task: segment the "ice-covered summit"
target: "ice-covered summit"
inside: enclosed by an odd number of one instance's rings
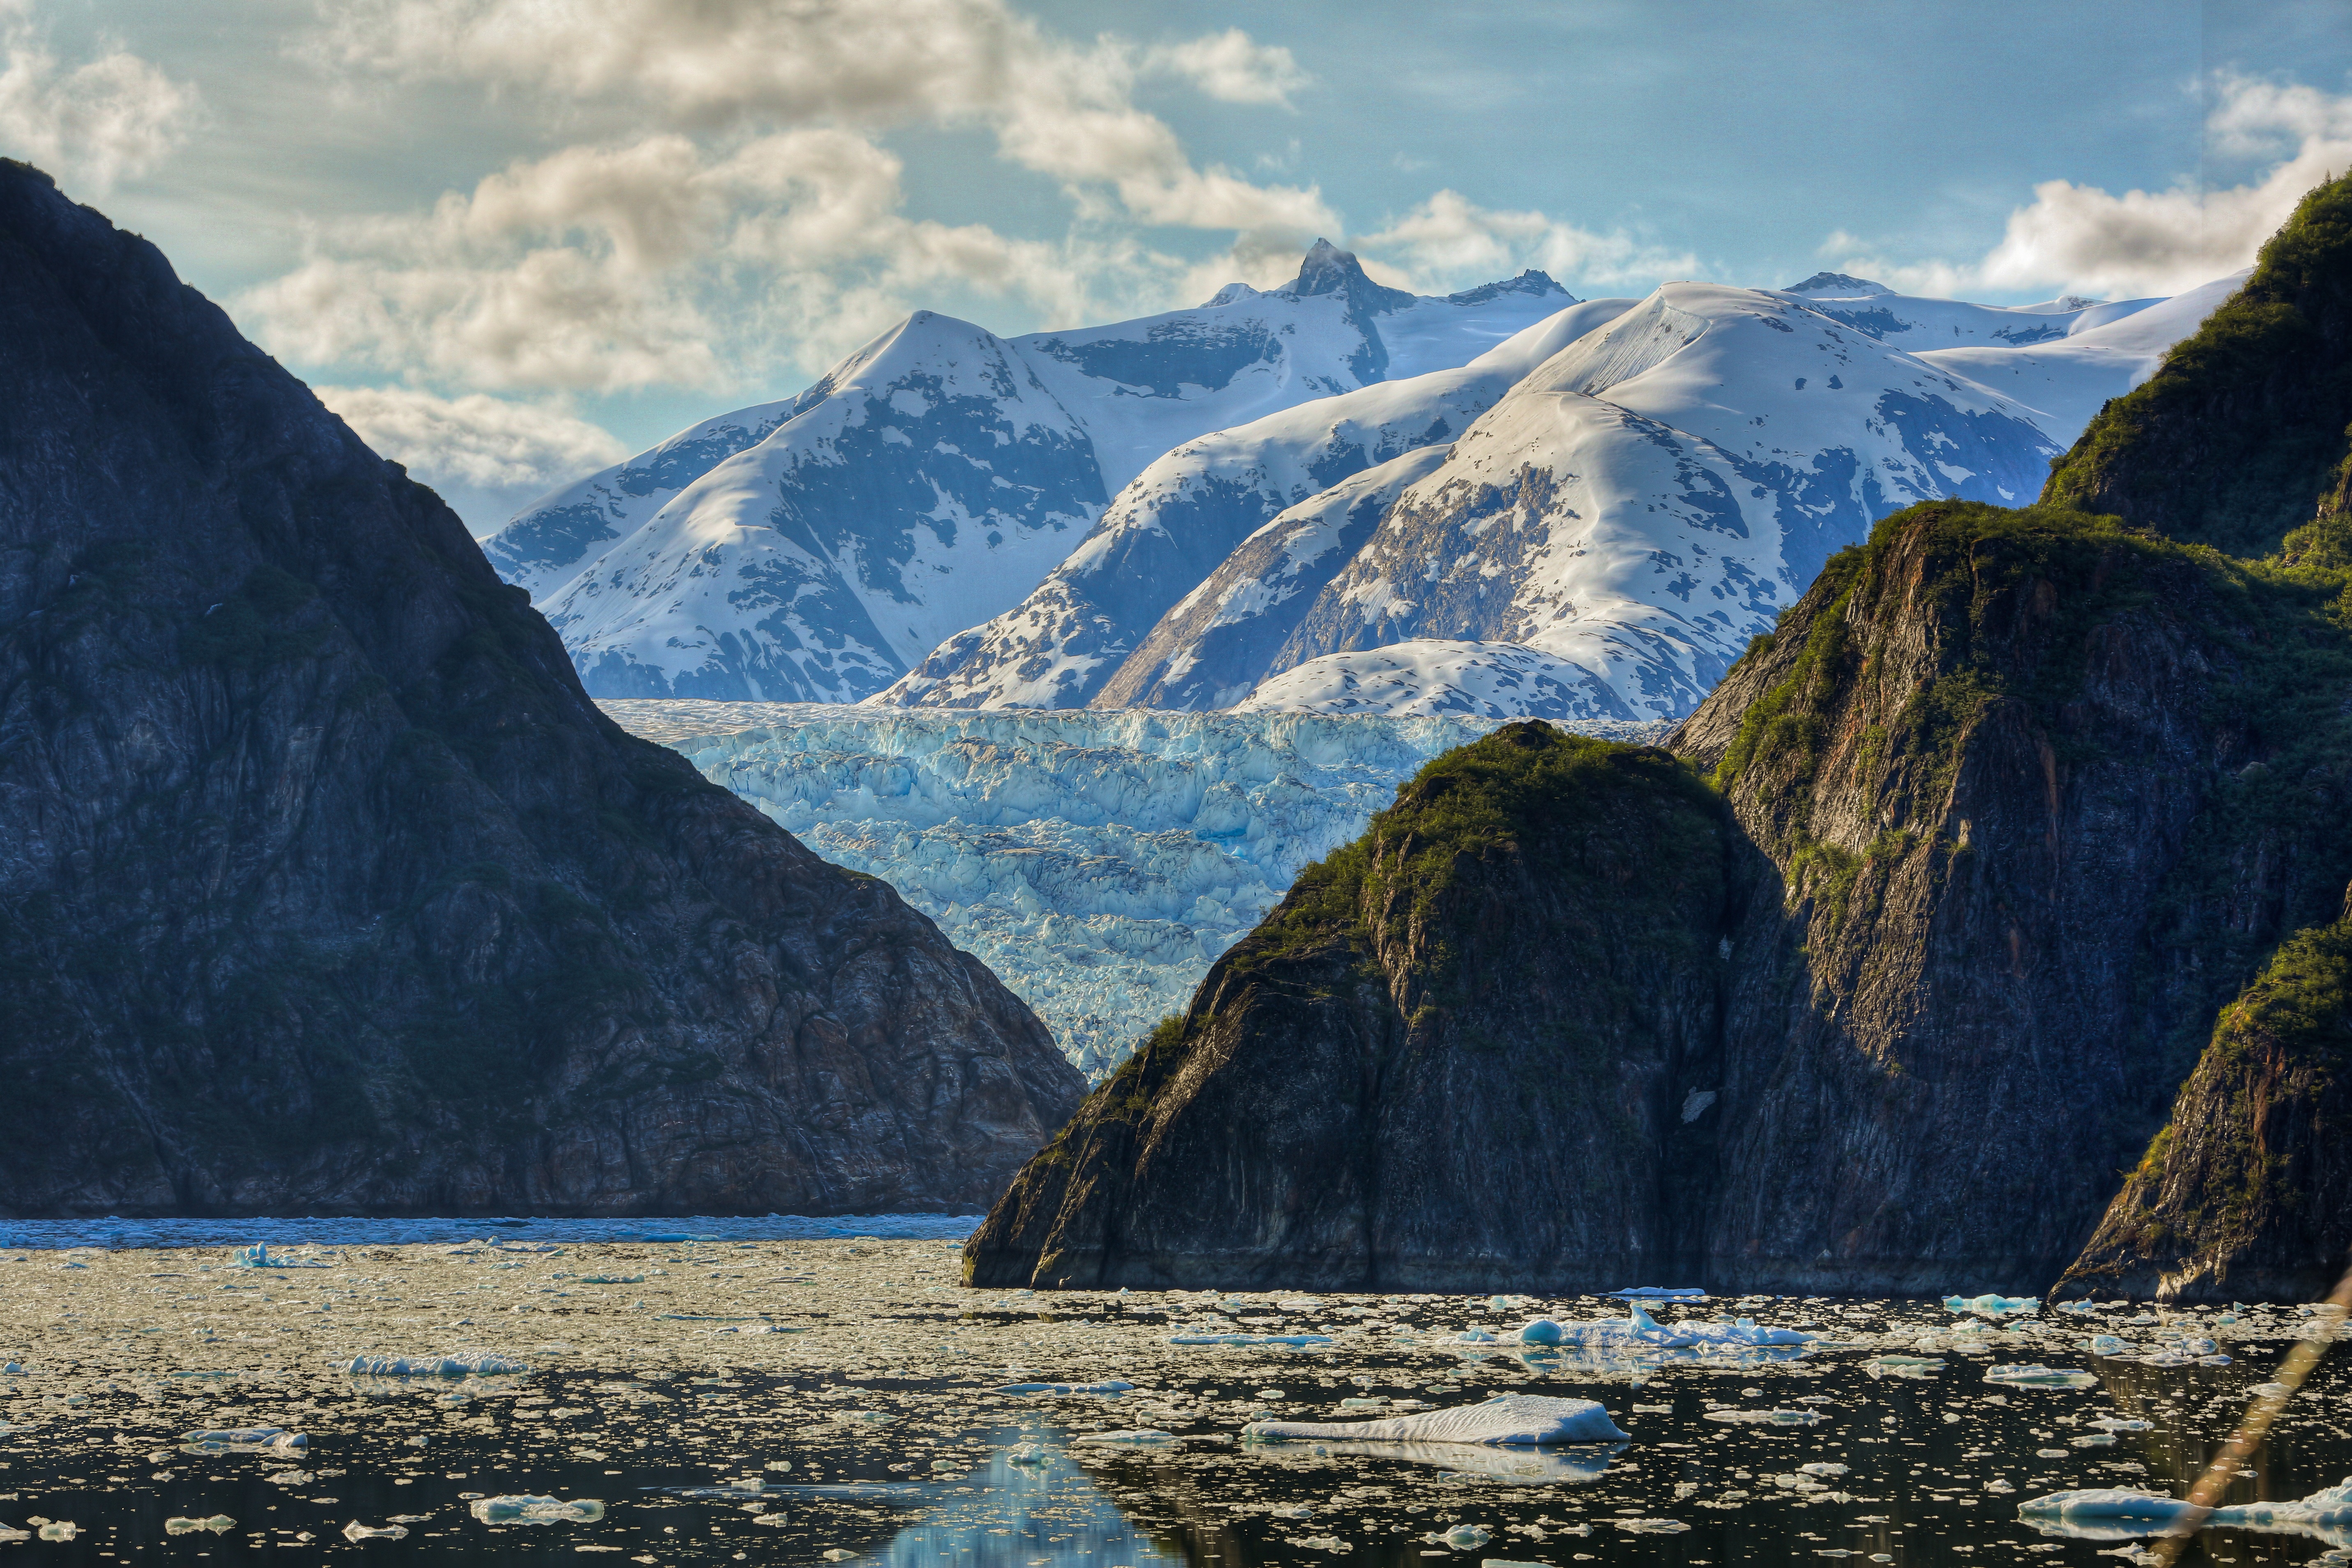
[[[1817,298],[1853,298],[1891,294],[1893,290],[1882,284],[1844,274],[1824,270],[1786,288],[1781,292]]]

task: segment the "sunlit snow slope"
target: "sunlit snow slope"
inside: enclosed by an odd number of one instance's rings
[[[1265,292],[1232,285],[1204,307],[1123,323],[1004,339],[956,319],[921,310],[851,356],[798,398],[726,414],[541,500],[486,544],[501,575],[528,590],[562,636],[591,692],[599,695],[854,700],[880,690],[946,639],[1017,603],[1084,538],[1113,494],[1167,450],[1201,434],[1396,377],[1461,365],[1571,301],[1541,273],[1439,299],[1374,286],[1350,256],[1318,243],[1286,288]]]
[[[1596,316],[1458,434],[1398,455],[1286,507],[1189,584],[1160,549],[1149,585],[1168,608],[1147,633],[1098,609],[1141,594],[1118,569],[1133,486],[1079,549],[1024,605],[937,652],[885,700],[997,706],[1089,698],[1098,705],[1659,719],[1685,714],[1836,549],[1859,540],[1880,517],[1917,500],[1952,497],[2015,505],[2038,494],[2049,464],[2102,400],[2133,385],[2235,285],[2228,279],[2173,300],[2000,308],[1899,297],[1864,281],[1826,275],[1783,292],[1670,283],[1643,301],[1582,304],[1521,339]],[[996,665],[941,674],[944,661],[1003,645]],[[1165,465],[1243,434],[1227,431],[1170,455]],[[1318,404],[1244,428],[1264,431],[1322,410]],[[1379,389],[1396,399],[1422,382]]]
[[[1454,717],[1339,717],[1302,714],[1191,715],[1141,711],[966,712],[808,705],[605,700],[604,708],[632,731],[682,750],[707,777],[737,791],[832,862],[881,877],[985,963],[1044,1018],[1068,1056],[1091,1073],[1104,1072],[1161,1016],[1182,1009],[1213,960],[1261,918],[1305,865],[1360,835],[1368,818],[1430,757],[1483,735],[1488,723]],[[1651,731],[1601,726],[1601,732],[1645,739]]]

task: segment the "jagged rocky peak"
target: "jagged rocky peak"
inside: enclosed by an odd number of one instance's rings
[[[1341,295],[1348,300],[1350,314],[1398,309],[1414,303],[1416,297],[1409,291],[1379,285],[1367,275],[1354,253],[1339,249],[1326,239],[1318,238],[1304,256],[1297,275],[1291,283],[1274,292],[1296,299],[1325,295]]]
[[[1790,286],[1781,292],[1819,298],[1858,298],[1891,295],[1895,290],[1876,282],[1831,271],[1820,271],[1799,283]]]
[[[1449,302],[1458,305],[1481,304],[1507,294],[1523,294],[1539,297],[1558,295],[1564,304],[1575,302],[1572,296],[1547,273],[1539,269],[1529,268],[1514,277],[1487,283],[1446,296]]]
[[[674,753],[623,734],[590,703],[555,632],[491,568],[454,512],[374,454],[140,240],[67,199],[29,166],[0,162],[0,779],[11,852],[0,860],[1,1063],[17,1113],[45,1135],[0,1144],[0,1214],[610,1214],[960,1209],[990,1195],[1075,1103],[1083,1085],[1029,1009],[882,883],[830,866]]]

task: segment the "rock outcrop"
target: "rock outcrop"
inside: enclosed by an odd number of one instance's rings
[[[559,640],[434,496],[374,455],[140,241],[62,197],[37,170],[6,162],[0,178],[0,1065],[20,1134],[0,1145],[0,1213],[631,1213],[961,1207],[986,1200],[1076,1103],[1083,1084],[1027,1009],[880,882],[830,867],[671,752],[625,735],[589,703]]]

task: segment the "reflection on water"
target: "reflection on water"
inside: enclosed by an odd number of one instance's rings
[[[1183,1560],[1139,1535],[1116,1505],[1100,1494],[1084,1471],[1056,1447],[1041,1444],[1029,1462],[1014,1463],[1004,1451],[1032,1434],[996,1434],[998,1448],[984,1469],[970,1477],[974,1495],[947,1498],[928,1512],[923,1522],[905,1528],[874,1556],[887,1568],[940,1568],[942,1563],[976,1568],[1039,1568],[1047,1564],[1083,1564],[1087,1568],[1176,1568]]]

